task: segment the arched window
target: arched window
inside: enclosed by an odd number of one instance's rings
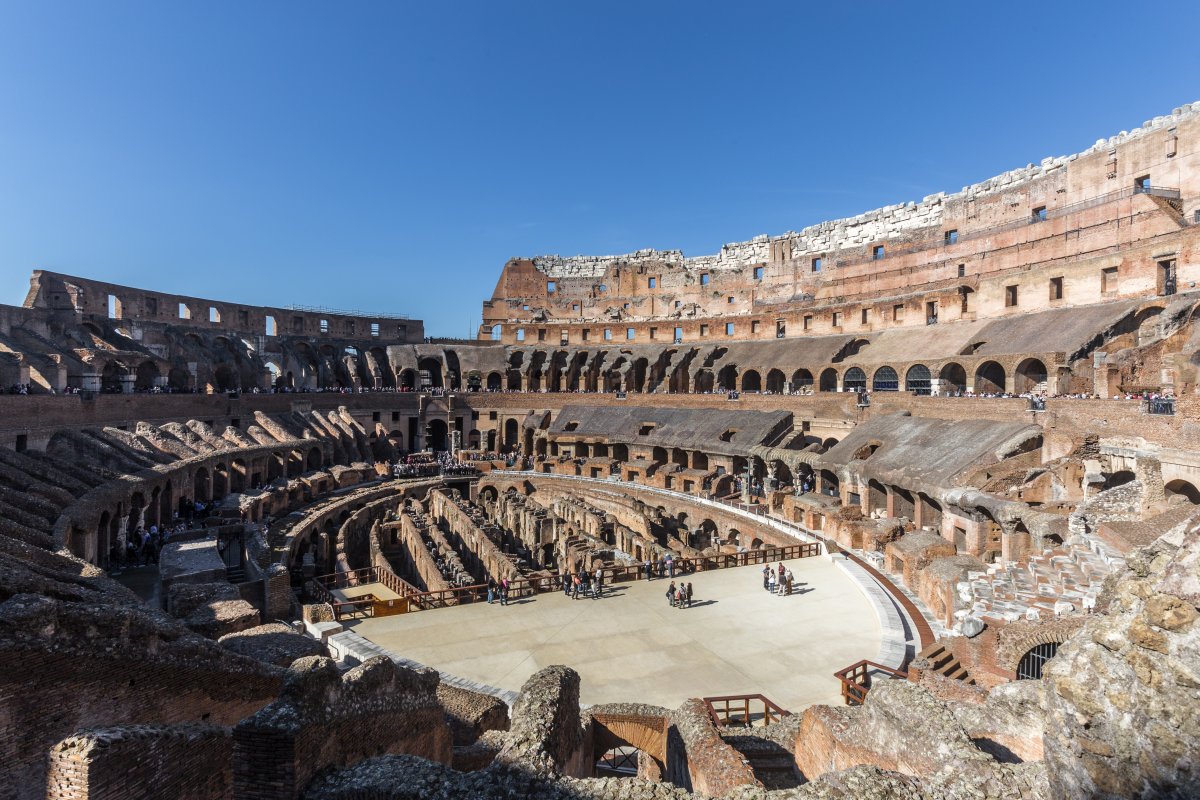
[[[1056,655],[1059,645],[1056,641],[1035,646],[1022,657],[1017,668],[1017,678],[1037,680],[1042,678],[1044,664]]]
[[[913,366],[907,371],[905,379],[905,390],[914,394],[921,395],[931,395],[931,374],[929,368],[923,365],[918,364]]]
[[[861,368],[853,367],[846,371],[843,380],[843,391],[850,392],[856,392],[865,389],[867,384],[865,372]]]
[[[874,392],[891,391],[899,391],[899,383],[898,376],[895,370],[889,366],[884,366],[875,371],[873,378],[872,388]]]

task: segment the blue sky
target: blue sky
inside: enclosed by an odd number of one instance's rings
[[[1192,3],[940,3],[464,2],[218,2],[72,3],[0,0],[0,303],[20,304],[32,269],[45,268],[152,289],[257,304],[297,304],[401,313],[425,319],[432,335],[466,336],[507,257],[545,253],[621,253],[644,247],[679,248],[691,256],[715,252],[722,243],[787,230],[964,185],[1047,156],[1069,153],[1200,97],[1199,5]]]

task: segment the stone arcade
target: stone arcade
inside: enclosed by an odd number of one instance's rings
[[[427,339],[421,321],[390,315],[252,307],[35,271],[25,304],[0,313],[0,579],[0,800],[133,798],[365,800],[411,798],[986,798],[1183,797],[1200,795],[1200,188],[1200,104],[1191,104],[1069,157],[1050,158],[951,193],[727,246],[711,257],[648,249],[619,257],[520,257],[505,263],[475,340]],[[731,688],[695,669],[696,691],[658,707],[663,686],[588,687],[588,661],[469,672],[462,657],[387,633],[417,622],[436,633],[479,620],[489,581],[506,584],[518,608],[486,612],[536,629],[564,607],[563,576],[600,572],[611,594],[603,605],[618,623],[657,571],[754,584],[764,563],[817,564],[856,594],[846,619],[857,654],[821,668],[760,656],[762,683]],[[644,640],[616,626],[591,648],[616,664],[648,655]],[[778,647],[821,646],[797,624]],[[746,631],[784,617],[765,608],[743,621]],[[789,694],[803,682],[824,694]]]

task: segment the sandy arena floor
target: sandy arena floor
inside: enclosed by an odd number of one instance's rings
[[[689,697],[761,693],[793,713],[816,703],[841,704],[835,671],[862,659],[874,659],[881,640],[877,613],[851,579],[823,556],[785,562],[795,575],[801,594],[775,597],[762,589],[761,565],[694,574],[694,601],[691,609],[671,609],[664,595],[670,580],[638,581],[607,586],[604,598],[572,600],[557,591],[502,607],[483,603],[352,622],[355,632],[404,657],[459,676],[504,689],[518,690],[529,676],[547,665],[566,664],[581,673],[584,704],[637,700],[673,708]]]

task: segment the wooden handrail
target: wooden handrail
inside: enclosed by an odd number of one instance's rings
[[[895,678],[907,678],[907,672],[897,670],[869,660],[862,660],[834,673],[841,683],[841,693],[846,705],[861,705],[865,700],[870,688],[872,679],[872,673],[881,672]]]
[[[792,714],[760,693],[751,694],[720,696],[702,698],[710,718],[717,727],[728,727],[734,718],[734,712],[740,711],[743,724],[747,727],[752,726],[751,702],[760,702],[763,707],[762,717],[764,725],[770,725]]]

